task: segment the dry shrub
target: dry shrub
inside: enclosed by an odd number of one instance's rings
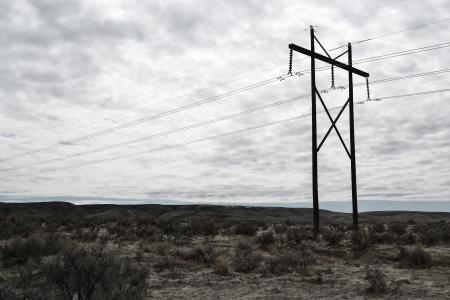
[[[441,234],[441,240],[444,242],[450,242],[450,225],[448,222],[445,227],[442,229]]]
[[[73,234],[73,239],[85,242],[93,242],[97,240],[98,236],[98,227],[97,229],[87,228],[79,228],[75,230]]]
[[[253,236],[255,235],[258,229],[258,227],[256,224],[249,222],[244,222],[237,224],[234,228],[234,234],[238,235]]]
[[[324,233],[323,238],[327,241],[330,246],[334,246],[339,245],[344,236],[344,233],[334,230],[329,230]]]
[[[266,263],[270,272],[271,273],[276,274],[280,274],[292,272],[296,266],[298,262],[297,255],[293,251],[289,251],[287,252],[283,252],[269,258]]]
[[[431,266],[432,260],[430,254],[426,252],[422,249],[418,247],[401,247],[399,252],[398,259],[405,265],[410,267],[421,268],[427,268]]]
[[[190,227],[192,235],[203,236],[214,236],[218,234],[219,228],[215,222],[211,220],[206,220],[201,222],[197,222],[190,224]]]
[[[174,255],[183,260],[193,262],[197,264],[204,264],[211,265],[214,259],[215,253],[215,249],[209,244],[204,244],[194,247],[179,247],[174,250]]]
[[[316,259],[311,250],[303,247],[302,249],[282,252],[269,258],[267,262],[268,266],[270,272],[274,274],[280,274],[293,272],[294,270],[298,270],[304,272],[308,270],[310,266],[316,263]]]
[[[11,286],[6,284],[7,283],[0,282],[0,299],[4,299],[13,300],[23,298],[21,297],[20,297],[15,289]]]
[[[323,284],[324,282],[324,278],[323,273],[319,270],[318,272],[317,270],[314,278],[314,281],[312,282],[319,284]]]
[[[437,244],[440,241],[441,235],[437,230],[430,229],[422,235],[421,236],[421,240],[423,244],[430,246]]]
[[[250,243],[246,241],[241,241],[236,244],[234,250],[234,254],[233,261],[235,266],[235,270],[238,272],[247,273],[255,269],[260,261],[260,256],[255,253]]]
[[[155,242],[157,243],[153,243],[148,246],[148,250],[151,254],[152,253],[159,255],[166,255],[170,251],[172,247],[173,246],[166,242]]]
[[[144,225],[142,226],[137,228],[136,232],[136,236],[141,239],[145,239],[149,241],[159,241],[161,238],[162,233],[160,229],[158,227],[151,225]]]
[[[184,268],[188,265],[180,259],[171,252],[164,256],[160,257],[157,261],[153,266],[153,267],[157,273],[161,272],[165,270],[174,271],[178,269]]]
[[[196,264],[203,263],[203,255],[202,251],[198,248],[184,247],[179,247],[174,250],[174,255],[184,261],[188,261],[198,263]]]
[[[417,239],[415,234],[411,233],[406,233],[398,238],[398,242],[401,244],[406,245],[412,245],[416,243]]]
[[[204,243],[199,246],[196,247],[201,251],[203,258],[204,263],[210,266],[214,261],[216,256],[217,255],[216,250],[211,244],[207,243]]]
[[[384,244],[389,244],[393,242],[394,240],[392,235],[386,232],[378,233],[373,231],[369,234],[371,235],[371,241],[372,239],[373,243]]]
[[[387,287],[385,275],[380,268],[376,266],[374,267],[367,266],[366,269],[366,276],[365,278],[368,282],[368,286],[366,290],[369,293],[379,295],[384,293],[387,291]]]
[[[215,257],[214,261],[212,265],[214,272],[215,273],[219,275],[223,275],[225,276],[230,274],[229,266],[230,264],[229,259],[224,255],[220,255],[216,257]]]
[[[297,245],[308,239],[310,237],[307,232],[306,233],[304,229],[297,227],[289,227],[286,231],[286,240],[287,244],[293,245]]]
[[[7,266],[18,264],[23,264],[32,259],[35,260],[40,260],[44,256],[50,255],[55,253],[59,250],[60,246],[59,239],[54,236],[47,235],[42,237],[36,236],[32,236],[28,238],[21,238],[17,237],[7,242],[0,248],[0,252],[4,261]]]
[[[138,249],[136,252],[135,257],[136,261],[141,262],[144,260],[144,251],[142,249]]]
[[[385,230],[384,224],[380,223],[376,223],[371,226],[371,230],[374,232],[379,233],[383,233]]]
[[[14,236],[27,237],[36,232],[40,227],[40,222],[34,218],[24,216],[22,217],[15,217],[4,219],[0,222],[0,239],[8,239]]]
[[[47,282],[47,286],[54,291],[52,298],[61,299],[145,299],[145,294],[146,280],[148,276],[148,270],[142,266],[132,264],[127,260],[120,259],[111,252],[105,250],[102,246],[95,245],[89,247],[71,246],[65,247],[62,252],[52,259],[47,261],[42,264],[42,272]]]
[[[274,232],[270,230],[266,231],[264,231],[260,233],[256,236],[256,241],[259,245],[261,248],[265,249],[271,245],[275,243],[275,239]]]
[[[352,242],[354,245],[354,250],[361,251],[367,250],[371,245],[372,243],[371,235],[369,231],[364,228],[352,232],[351,238]]]
[[[281,234],[286,232],[288,228],[287,224],[277,224],[273,227],[274,229],[277,234]]]
[[[393,233],[398,235],[402,235],[406,233],[406,225],[402,223],[393,223],[389,225],[389,230]]]

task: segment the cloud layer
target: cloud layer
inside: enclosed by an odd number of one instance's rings
[[[360,1],[275,1],[68,1],[0,1],[0,64],[0,145],[3,158],[53,145],[160,113],[285,74],[288,60],[288,43],[294,42],[309,48],[309,24],[317,25],[317,36],[327,48],[372,37],[372,41],[354,44],[354,60],[448,42],[450,21],[382,37],[388,33],[447,18],[450,12],[450,4],[443,0],[421,1],[379,1],[367,3]],[[310,201],[311,195],[311,138],[310,117],[189,145],[88,166],[50,171],[54,168],[98,160],[168,146],[295,116],[311,112],[309,98],[234,118],[112,149],[10,172],[5,170],[160,133],[308,93],[310,88],[309,74],[273,83],[209,103],[91,138],[0,162],[0,194],[14,196],[83,196],[137,199],[245,203]],[[360,198],[367,200],[450,200],[450,117],[449,92],[363,104],[355,106],[358,185]],[[333,131],[319,154],[319,194],[321,200],[348,200],[350,196],[349,159]],[[450,68],[450,57],[447,48],[357,65],[373,80]],[[448,88],[448,73],[386,83],[371,86],[372,98],[426,90]],[[346,102],[347,90],[323,94],[329,108]],[[330,86],[330,71],[317,72],[318,86],[324,90]],[[294,71],[308,70],[310,61],[295,53]],[[319,118],[319,141],[328,128],[329,120],[324,113]],[[347,112],[337,125],[348,144]],[[346,73],[336,70],[336,85],[347,85]],[[358,101],[366,99],[365,86],[355,88]]]

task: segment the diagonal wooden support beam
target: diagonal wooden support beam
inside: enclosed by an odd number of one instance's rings
[[[317,38],[318,37],[314,37],[317,42],[322,49],[328,57],[329,58],[331,59],[331,57],[327,51],[320,42]]]
[[[347,49],[346,51],[335,57],[334,60],[338,59],[339,58],[349,52],[348,51]]]
[[[349,102],[349,100],[347,100],[343,107],[341,109],[334,121],[332,123],[336,124]],[[319,151],[323,144],[333,128],[331,125],[318,147],[317,151]]]
[[[350,153],[341,135],[336,126],[336,124],[341,115],[349,102],[349,100],[347,100],[343,107],[341,109],[336,118],[333,120],[320,94],[316,88],[316,92],[331,122],[331,125],[327,132],[323,138],[317,149],[317,153],[319,151],[328,136],[333,128],[334,128],[341,142],[349,157],[350,159],[351,157]]]
[[[312,51],[307,49],[291,43],[290,45],[289,43],[289,49],[293,49],[292,50],[309,56],[322,61],[328,63],[345,70],[366,78],[369,77],[369,74],[363,71],[338,61]]]

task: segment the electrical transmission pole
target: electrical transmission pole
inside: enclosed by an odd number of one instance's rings
[[[353,73],[366,78],[368,97],[369,98],[368,80],[369,74],[352,66],[352,51],[351,44],[348,42],[348,50],[334,58],[333,59],[315,36],[313,26],[310,27],[311,50],[299,46],[294,44],[289,44],[290,54],[289,74],[292,74],[292,55],[294,51],[311,57],[311,84],[312,106],[312,183],[313,205],[313,213],[314,231],[317,236],[319,229],[319,208],[318,185],[318,164],[317,155],[333,128],[338,136],[351,161],[352,204],[353,218],[353,226],[354,230],[358,230],[358,215],[357,196],[356,173],[355,138],[354,134],[353,87]],[[349,97],[339,112],[335,119],[332,118],[326,105],[316,85],[315,70],[315,61],[316,59],[331,65],[332,75],[332,82],[331,89],[334,89],[334,66],[348,71]],[[317,147],[316,96],[319,99],[331,123],[332,124]],[[337,122],[348,104],[349,107],[350,151],[347,147],[339,131],[336,126]],[[336,59],[346,54],[348,55],[348,64],[342,63]],[[315,52],[315,46],[316,42],[322,49],[327,56]]]

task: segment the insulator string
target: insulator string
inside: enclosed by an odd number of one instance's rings
[[[288,75],[291,75],[292,77],[292,72],[293,56],[293,51],[294,50],[290,49],[289,65]]]
[[[334,69],[334,65],[331,65],[331,89],[334,90],[335,88],[335,82]]]
[[[372,99],[370,97],[370,93],[369,80],[367,76],[366,78],[366,84],[367,96],[367,100],[368,100]]]

